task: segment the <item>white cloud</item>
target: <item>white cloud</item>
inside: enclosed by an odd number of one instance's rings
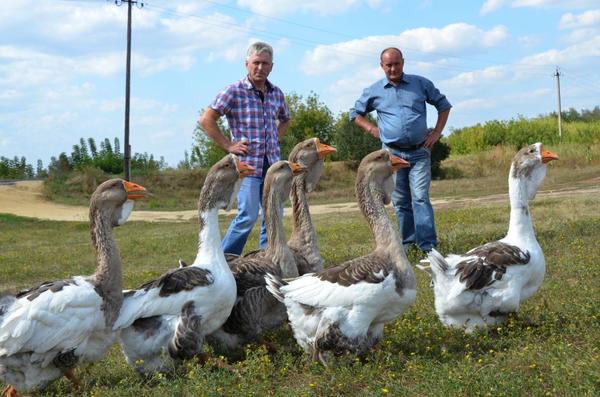
[[[573,45],[561,50],[554,49],[522,58],[521,60],[512,64],[492,66],[483,69],[459,74],[451,78],[444,81],[441,85],[453,89],[458,89],[467,90],[476,87],[482,88],[482,87],[509,81],[517,82],[526,80],[534,76],[538,77],[543,74],[550,75],[555,65],[568,66],[581,64],[585,62],[589,59],[595,59],[600,57],[600,35],[587,41]]]
[[[305,73],[312,75],[334,72],[356,64],[363,63],[367,60],[371,63],[376,62],[381,49],[388,46],[397,46],[403,50],[405,57],[409,54],[414,58],[438,52],[445,54],[452,54],[492,47],[503,42],[507,36],[506,28],[500,25],[486,31],[475,26],[464,23],[449,24],[442,28],[418,28],[405,31],[396,36],[373,36],[330,45],[320,45],[305,54],[301,67]]]
[[[332,15],[342,12],[355,6],[361,2],[361,0],[341,0],[333,1],[311,0],[300,1],[296,0],[238,0],[239,5],[249,9],[253,12],[269,16],[286,15],[297,13],[313,13],[319,15]],[[379,6],[379,2],[371,0],[366,3],[371,6]]]
[[[570,13],[565,14],[561,17],[559,25],[561,29],[579,29],[584,27],[595,26],[600,24],[600,8],[595,10],[590,10],[578,15]]]
[[[511,8],[566,8],[564,9],[573,8],[582,8],[591,7],[597,5],[597,0],[486,0],[480,10],[480,14],[486,14],[497,10],[508,4]]]

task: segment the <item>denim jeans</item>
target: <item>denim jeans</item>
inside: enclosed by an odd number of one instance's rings
[[[231,223],[224,237],[222,245],[224,253],[231,253],[241,255],[249,235],[258,217],[259,212],[262,208],[262,194],[264,178],[254,177],[245,177],[241,183],[237,198],[238,204],[237,214]],[[261,210],[261,226],[259,248],[263,250],[266,246],[267,238],[266,228],[264,220],[264,215]]]
[[[431,153],[430,149],[422,147],[416,150],[406,151],[401,151],[389,148],[390,152],[410,163],[410,168],[400,168],[396,174],[396,187],[392,195],[392,201],[403,240],[404,247],[415,244],[422,250],[426,252],[437,246],[437,239],[434,220],[434,214],[429,195],[429,190],[431,179]]]

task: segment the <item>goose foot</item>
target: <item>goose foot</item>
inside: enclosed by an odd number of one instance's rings
[[[73,369],[69,369],[69,370],[65,372],[64,376],[74,385],[77,390],[79,390],[82,388],[82,384],[79,379],[75,376],[74,371]]]
[[[325,353],[318,349],[316,351],[315,349],[315,354],[313,355],[313,359],[316,361],[320,362],[324,367],[328,368],[329,366],[325,357]]]
[[[20,395],[14,387],[10,385],[9,385],[5,387],[5,388],[2,392],[2,397],[20,397]]]

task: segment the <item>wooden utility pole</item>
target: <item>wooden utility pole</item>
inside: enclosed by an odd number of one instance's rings
[[[129,129],[130,107],[130,78],[131,56],[131,26],[132,4],[137,4],[140,8],[143,7],[143,3],[133,0],[115,0],[115,4],[119,6],[124,2],[128,4],[127,35],[126,69],[126,81],[125,104],[124,138],[124,179],[129,181],[131,176],[130,174],[131,168],[130,164],[131,162],[131,147],[129,143]]]
[[[554,75],[556,77],[557,85],[558,108],[558,123],[559,139],[562,143],[562,121],[561,112],[562,112],[561,107],[561,103],[560,82],[560,73],[558,67],[556,67],[556,71]]]

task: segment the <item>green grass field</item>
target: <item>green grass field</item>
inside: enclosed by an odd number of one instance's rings
[[[75,390],[65,379],[55,382],[39,395],[108,396],[219,396],[224,395],[331,396],[340,395],[363,396],[442,396],[446,395],[493,396],[591,396],[600,394],[600,227],[600,202],[597,196],[567,199],[537,199],[531,205],[536,232],[546,256],[547,272],[542,287],[505,326],[468,335],[459,330],[445,329],[438,320],[433,309],[433,297],[426,275],[418,271],[418,293],[416,303],[400,318],[386,326],[384,337],[365,363],[357,362],[350,356],[338,358],[329,369],[312,362],[297,346],[288,327],[267,336],[280,350],[270,355],[262,346],[251,344],[229,360],[238,374],[190,361],[174,375],[158,375],[150,379],[139,379],[126,364],[116,345],[102,362],[79,367],[78,373],[83,381],[83,390]],[[0,292],[14,291],[41,281],[92,273],[94,269],[94,256],[86,223],[42,221],[0,214]],[[125,287],[133,287],[177,265],[177,258],[192,261],[196,253],[197,223],[153,223],[131,222],[115,230],[115,237],[123,258]],[[507,204],[436,211],[441,253],[461,252],[482,243],[503,237],[508,224]],[[372,236],[360,213],[316,215],[314,220],[322,253],[328,267],[372,250]],[[422,257],[414,250],[409,257],[414,264]],[[253,233],[246,249],[253,249],[257,242]],[[222,218],[222,230],[230,220]],[[285,218],[288,231],[290,218]]]

